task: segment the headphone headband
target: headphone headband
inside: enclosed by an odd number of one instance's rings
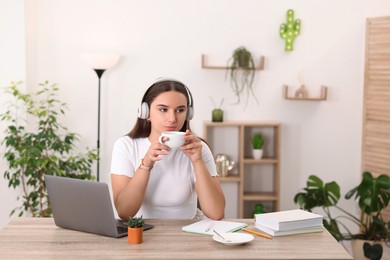
[[[193,100],[192,95],[190,91],[186,85],[180,81],[177,80],[172,78],[158,78],[146,91],[142,99],[141,105],[138,109],[138,117],[142,119],[147,119],[149,116],[149,105],[148,103],[144,101],[147,94],[150,90],[158,84],[164,82],[171,82],[176,83],[184,88],[187,93],[188,99],[188,106],[187,111],[186,120],[189,121],[193,118],[194,114],[193,105]]]

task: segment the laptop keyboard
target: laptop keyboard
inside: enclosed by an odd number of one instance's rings
[[[117,230],[119,234],[126,233],[127,233],[128,229],[125,227],[117,226]]]

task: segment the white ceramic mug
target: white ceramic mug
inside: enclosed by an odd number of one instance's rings
[[[185,141],[183,138],[185,134],[185,132],[175,131],[167,131],[169,132],[164,132],[160,134],[159,141],[160,143],[166,145],[172,149],[176,149],[184,145]],[[167,140],[163,141],[163,138]]]

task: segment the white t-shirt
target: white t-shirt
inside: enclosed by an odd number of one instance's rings
[[[140,209],[136,215],[145,218],[172,219],[190,219],[195,216],[197,207],[197,196],[195,190],[194,184],[196,180],[193,166],[191,161],[180,149],[172,150],[160,160],[155,163],[151,172],[149,181],[142,205]],[[139,138],[133,139],[127,136],[123,136],[116,141],[113,148],[111,167],[111,174],[123,175],[132,177],[140,164],[151,144],[148,138]],[[207,144],[202,141],[202,158],[211,175],[216,177],[217,173],[213,156]]]

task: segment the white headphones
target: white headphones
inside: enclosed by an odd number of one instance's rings
[[[140,106],[138,109],[138,117],[141,119],[148,119],[149,115],[149,111],[150,111],[148,103],[144,101],[146,95],[152,88],[160,83],[165,82],[171,82],[181,86],[182,87],[186,90],[188,97],[188,105],[186,117],[186,120],[189,121],[193,118],[194,114],[193,103],[193,99],[191,93],[187,87],[181,82],[177,80],[165,78],[157,81],[151,85],[145,93]]]

